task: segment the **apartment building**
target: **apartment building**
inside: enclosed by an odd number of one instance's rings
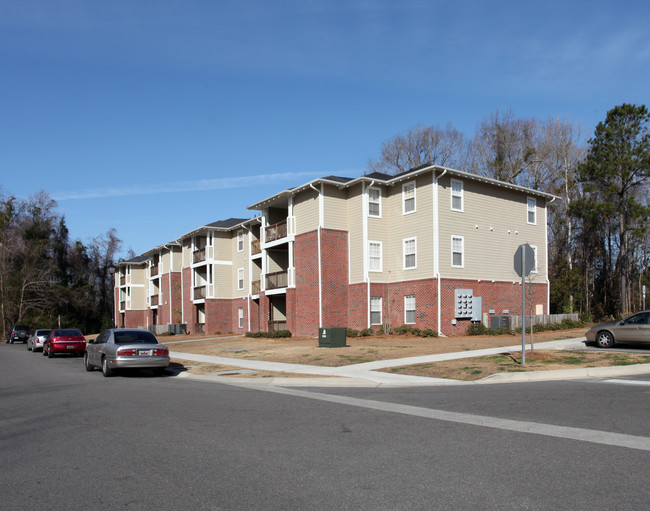
[[[514,269],[514,255],[520,244],[529,243],[535,252],[535,268],[528,280],[528,313],[548,314],[548,302],[546,206],[552,195],[452,169],[429,165],[395,176],[375,173],[355,178],[328,176],[276,194],[248,207],[260,214],[251,220],[231,219],[204,226],[180,237],[181,295],[181,319],[189,330],[208,333],[288,329],[295,335],[316,336],[320,326],[385,329],[407,324],[448,334],[463,333],[472,321],[490,322],[490,317],[521,314],[521,282]],[[158,315],[155,321],[174,320],[173,315]],[[120,276],[134,263],[119,265]],[[163,301],[166,292],[150,285]],[[154,317],[150,311],[146,318],[150,325]]]

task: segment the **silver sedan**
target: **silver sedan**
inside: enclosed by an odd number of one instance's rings
[[[107,377],[113,375],[116,369],[129,369],[144,368],[153,369],[155,373],[162,374],[170,362],[169,351],[165,345],[159,343],[154,334],[147,330],[135,329],[109,329],[102,332],[96,339],[88,341],[84,360],[84,364],[87,371],[92,371],[96,368],[101,368],[103,375]]]
[[[43,344],[45,340],[52,330],[49,329],[38,329],[27,339],[27,350],[35,353],[38,350],[43,351]]]
[[[616,342],[627,343],[650,343],[650,311],[645,311],[633,315],[620,321],[600,324],[592,326],[586,333],[586,341],[593,342],[600,348],[611,348]]]

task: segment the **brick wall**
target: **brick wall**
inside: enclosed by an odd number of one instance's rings
[[[318,268],[318,238],[317,231],[312,231],[307,233],[296,236],[294,244],[294,265],[296,269],[295,276],[295,290],[291,297],[291,302],[296,306],[288,307],[287,314],[291,310],[291,318],[287,318],[287,326],[293,335],[306,336],[317,336],[319,323]],[[287,305],[289,302],[289,296],[287,296]]]
[[[348,233],[344,231],[327,229],[321,229],[321,265],[322,287],[322,321],[323,327],[332,327],[347,326],[348,316]]]
[[[147,318],[148,310],[126,310],[125,313],[125,328],[146,328],[147,322]]]

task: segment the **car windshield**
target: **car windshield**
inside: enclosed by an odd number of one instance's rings
[[[115,344],[133,344],[137,343],[158,344],[156,337],[150,332],[146,331],[125,331],[121,332],[114,332],[114,340]]]
[[[642,313],[629,317],[626,321],[625,319],[625,324],[647,324],[648,322],[648,317],[650,313]]]
[[[65,337],[82,336],[82,334],[79,330],[75,329],[63,329],[59,330],[55,330],[52,335],[55,337]]]

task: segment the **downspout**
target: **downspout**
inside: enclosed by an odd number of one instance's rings
[[[173,250],[170,246],[169,252],[170,250],[170,268],[168,273],[169,295],[169,324],[173,324],[173,316],[172,299],[173,295],[172,286],[171,276],[174,265]]]
[[[547,220],[548,212],[548,204],[552,203],[556,198],[554,195],[550,202],[547,203],[545,209],[545,216],[544,220],[545,230],[545,267],[547,290],[547,304],[546,313],[550,315],[550,284],[548,272],[548,224]]]
[[[319,219],[317,235],[318,255],[318,293],[319,315],[319,328],[323,327],[322,318],[322,272],[321,249],[321,228],[323,224],[323,202],[322,198],[323,186],[322,182],[320,192],[310,181],[309,186],[318,194],[319,208]]]
[[[434,169],[433,175],[434,185],[434,197],[435,195],[433,214],[434,262],[434,275],[437,281],[437,330],[439,335],[443,335],[441,328],[441,292],[440,255],[439,208],[439,185],[438,187],[439,179],[443,177],[447,171],[446,167],[441,174],[437,176]]]
[[[366,282],[367,290],[367,327],[371,328],[371,297],[370,282],[368,268],[368,206],[369,208],[368,189],[370,188],[375,184],[375,180],[372,180],[370,184],[366,187],[365,182],[363,184],[363,259],[363,267],[364,281]]]

